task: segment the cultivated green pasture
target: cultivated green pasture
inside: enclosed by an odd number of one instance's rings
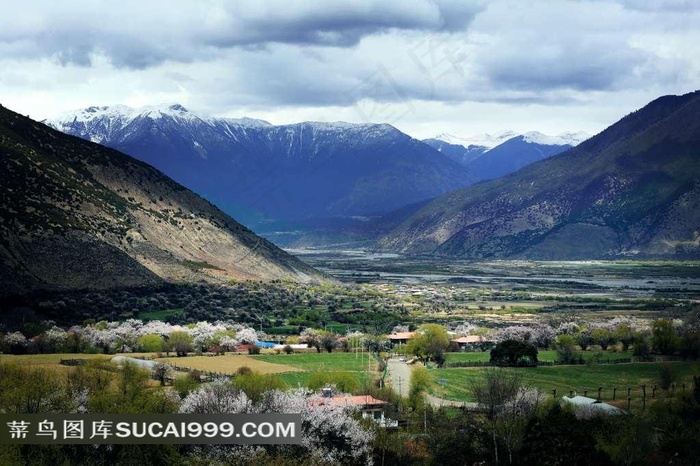
[[[368,360],[371,370],[376,370],[377,364],[376,359],[368,357],[368,353],[349,353],[341,352],[325,353],[312,353],[268,355],[263,355],[251,356],[252,358],[269,363],[287,365],[309,372],[345,371],[356,372],[365,372],[368,368]]]
[[[446,358],[447,363],[466,362],[488,362],[490,358],[490,352],[469,352],[447,353]],[[632,352],[621,352],[617,353],[604,351],[600,353],[600,360],[631,358],[632,356]],[[556,361],[557,357],[557,352],[553,350],[538,351],[538,360],[543,361]],[[586,361],[595,357],[596,353],[592,351],[584,351],[580,353]]]
[[[299,386],[307,386],[317,373],[332,373],[338,377],[348,377],[357,380],[357,387],[362,388],[371,386],[372,380],[380,376],[377,371],[377,361],[366,353],[350,353],[338,352],[330,353],[325,352],[321,353],[302,353],[249,356],[257,361],[287,366],[301,372],[290,372],[278,374],[279,378],[292,388]]]
[[[296,388],[299,386],[308,386],[310,380],[316,372],[288,372],[275,375],[284,382],[291,388]],[[346,374],[356,379],[358,383],[358,387],[363,388],[370,387],[373,380],[377,375],[376,373],[362,372],[356,372],[336,371],[333,373],[341,376]]]
[[[676,375],[677,390],[685,382],[690,387],[692,376],[700,374],[700,364],[696,362],[676,362],[660,363],[651,362],[643,363],[593,365],[543,366],[530,368],[508,369],[507,370],[522,372],[524,383],[551,395],[553,390],[557,389],[557,396],[569,395],[571,390],[582,396],[587,389],[589,397],[596,398],[599,385],[603,387],[601,398],[605,401],[612,400],[612,388],[617,387],[617,400],[626,397],[626,387],[632,387],[632,400],[641,399],[641,384],[647,385],[647,396],[651,397],[651,386],[659,381],[661,370],[661,364],[670,364]],[[437,396],[459,401],[474,401],[470,389],[470,383],[481,375],[485,368],[447,368],[430,370],[433,383],[432,392]],[[439,384],[440,379],[445,379],[445,384]],[[657,391],[662,395],[663,391]]]

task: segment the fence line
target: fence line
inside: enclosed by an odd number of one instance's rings
[[[548,366],[571,365],[601,364],[620,364],[638,362],[647,362],[645,361],[638,361],[637,358],[614,358],[616,359],[606,358],[607,359],[589,360],[582,360],[578,362],[567,362],[569,363],[554,361],[538,361],[535,366]],[[481,367],[498,366],[490,361],[459,361],[457,362],[449,362],[445,364],[445,367]]]

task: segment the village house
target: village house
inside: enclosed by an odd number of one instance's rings
[[[403,345],[407,343],[411,339],[415,337],[415,332],[400,332],[398,333],[389,334],[387,337],[392,345],[392,346],[399,345]]]
[[[484,351],[489,349],[495,345],[495,341],[480,335],[469,335],[453,339],[451,341],[457,344],[462,351],[472,351],[479,350]]]
[[[324,388],[321,392],[321,396],[312,399],[311,402],[317,405],[324,405],[353,408],[358,410],[364,419],[371,419],[382,427],[397,427],[399,422],[385,417],[385,410],[389,403],[378,399],[370,395],[350,395],[342,394],[336,395],[331,388]]]

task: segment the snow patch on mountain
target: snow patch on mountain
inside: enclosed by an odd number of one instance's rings
[[[227,123],[245,127],[252,127],[257,128],[274,126],[272,124],[264,120],[245,117],[239,118],[218,118],[210,117],[206,120],[210,121],[214,121],[218,120],[223,121]]]
[[[591,134],[584,131],[580,131],[576,132],[566,132],[558,134],[557,137],[560,138],[568,144],[572,146],[576,146],[586,140],[592,137]]]
[[[214,124],[221,121],[232,125],[250,127],[261,127],[272,126],[267,121],[250,118],[217,118],[205,115],[201,115],[191,112],[182,105],[175,103],[135,108],[122,105],[104,106],[94,106],[82,109],[65,112],[43,121],[46,124],[59,130],[74,124],[88,124],[95,121],[102,121],[115,122],[122,126],[140,118],[147,118],[153,120],[168,118],[181,121],[199,122]]]
[[[560,146],[563,145],[575,146],[591,136],[586,133],[581,131],[579,132],[570,132],[564,133],[554,136],[547,135],[536,131],[524,133],[523,137],[525,142],[551,146],[556,145]]]
[[[507,141],[516,137],[523,137],[524,142],[546,145],[566,145],[575,146],[591,136],[583,131],[575,132],[567,132],[552,136],[536,131],[521,134],[511,130],[505,130],[495,133],[483,133],[467,137],[461,137],[446,133],[439,134],[433,138],[450,144],[458,145],[468,148],[471,146],[483,147],[489,150],[494,148]]]
[[[513,131],[507,130],[491,134],[483,133],[467,137],[460,137],[445,133],[435,136],[435,139],[441,140],[450,144],[460,145],[466,148],[473,146],[484,147],[488,149],[491,149],[514,137],[517,137],[519,134]]]
[[[235,127],[238,132],[246,129],[277,128],[307,131],[315,133],[334,132],[361,133],[366,137],[376,137],[400,132],[389,124],[362,123],[358,124],[338,121],[334,122],[304,122],[280,125],[274,125],[264,120],[245,117],[241,118],[215,117],[193,113],[180,104],[165,104],[161,105],[134,108],[122,105],[106,106],[95,106],[63,113],[43,121],[47,125],[59,130],[70,133],[70,129],[76,126],[83,127],[91,126],[90,139],[94,142],[100,142],[105,139],[103,134],[96,133],[92,129],[99,127],[107,134],[111,127],[125,127],[136,120],[143,119],[157,120],[167,118],[177,121],[215,126],[221,125],[233,136],[228,129]]]

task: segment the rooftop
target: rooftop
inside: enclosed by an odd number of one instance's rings
[[[583,417],[589,417],[589,415],[606,414],[623,414],[626,412],[619,408],[592,398],[577,395],[573,397],[562,396],[562,401],[573,405],[577,412],[577,416],[581,415]]]
[[[388,404],[385,401],[377,399],[370,395],[339,395],[341,396],[323,397],[323,396],[312,400],[314,404],[322,405],[341,406],[372,407],[380,407]]]

